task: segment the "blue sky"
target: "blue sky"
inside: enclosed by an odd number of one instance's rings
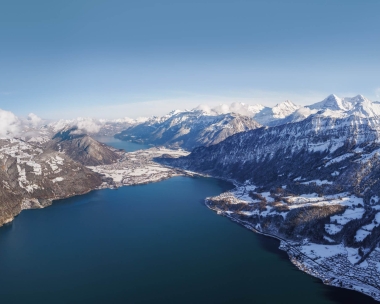
[[[113,117],[160,115],[175,108],[191,108],[203,103],[214,105],[236,101],[272,105],[289,99],[301,105],[319,101],[331,93],[343,96],[362,94],[373,100],[380,100],[380,24],[378,20],[380,1],[318,0],[215,1],[147,0],[132,1],[110,0],[47,1],[43,0],[1,0],[0,5],[0,108],[22,115],[32,112],[46,118],[69,118],[79,116]]]

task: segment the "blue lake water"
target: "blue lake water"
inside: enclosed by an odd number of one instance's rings
[[[116,190],[98,190],[85,195],[57,201],[49,208],[23,211],[12,223],[0,228],[0,303],[210,303],[371,303],[372,299],[355,292],[322,285],[320,281],[296,269],[289,261],[285,253],[277,249],[279,244],[277,240],[258,235],[208,209],[203,203],[205,197],[218,194],[231,188],[231,184],[212,178],[175,177],[158,183],[120,188]]]

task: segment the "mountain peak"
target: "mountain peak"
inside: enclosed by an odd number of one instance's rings
[[[358,94],[360,95],[358,95],[354,97],[350,98],[351,102],[355,104],[360,103],[364,103],[362,102],[370,101],[362,95]]]
[[[274,107],[272,109],[274,119],[275,118],[283,118],[291,114],[301,107],[294,104],[294,103],[289,100],[285,100],[284,102],[278,104]]]
[[[289,100],[285,100],[285,101],[278,104],[274,107],[272,108],[291,108],[295,110],[299,108],[299,106],[298,106],[291,101]]]
[[[332,99],[339,100],[340,99],[337,95],[333,94],[331,94],[325,99]]]
[[[311,108],[309,109],[323,110],[327,110],[327,109],[336,111],[337,110],[346,110],[342,103],[342,99],[338,97],[338,96],[334,94],[330,94],[330,95],[320,102],[318,102],[307,107]]]

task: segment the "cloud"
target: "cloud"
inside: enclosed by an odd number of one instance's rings
[[[78,117],[78,118],[70,120],[66,120],[62,119],[58,121],[51,123],[50,125],[54,130],[56,132],[60,131],[64,129],[74,128],[78,129],[72,132],[74,134],[90,134],[99,132],[102,125],[103,125],[104,121],[97,119],[85,117]]]
[[[0,136],[5,137],[7,137],[18,134],[20,130],[20,120],[11,112],[3,110],[0,109]]]
[[[78,117],[74,123],[78,128],[78,130],[83,132],[84,133],[95,133],[99,132],[102,124],[101,123],[99,120],[97,120],[90,118],[86,118]]]
[[[42,123],[43,121],[42,119],[35,114],[34,113],[30,113],[27,118],[27,120],[31,125],[35,127]]]

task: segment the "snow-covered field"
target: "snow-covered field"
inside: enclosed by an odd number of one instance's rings
[[[345,226],[354,220],[361,219],[365,212],[363,199],[347,193],[341,193],[333,195],[318,196],[316,193],[293,196],[284,196],[281,202],[268,192],[254,192],[257,188],[252,185],[243,185],[220,195],[206,200],[206,205],[211,209],[240,223],[246,227],[260,233],[275,237],[281,240],[280,249],[285,250],[289,255],[290,259],[299,269],[319,278],[326,284],[355,290],[367,294],[380,301],[380,248],[377,248],[364,258],[357,248],[346,246],[342,243],[336,242],[336,234],[340,233]],[[276,233],[272,234],[262,229],[260,223],[256,224],[248,219],[253,217],[260,218],[259,223],[265,218],[281,215],[285,221],[290,211],[299,208],[330,206],[338,206],[343,207],[342,211],[329,217],[329,223],[325,224],[324,244],[315,243],[306,238],[299,242],[286,239]],[[377,212],[371,223],[361,226],[356,230],[355,241],[361,241],[370,234],[374,228],[380,226],[380,211],[375,204],[372,208],[373,212]],[[254,207],[265,201],[265,208]],[[378,202],[378,197],[371,198],[374,203]],[[233,206],[247,206],[242,210]],[[278,206],[286,207],[280,212]]]
[[[125,185],[132,185],[149,183],[158,181],[178,175],[185,175],[189,174],[184,171],[168,168],[153,161],[153,158],[160,157],[163,155],[174,157],[187,156],[189,152],[180,149],[176,150],[159,147],[156,147],[145,150],[141,150],[133,152],[125,153],[122,159],[118,162],[110,165],[94,166],[87,167],[96,172],[101,174],[107,178],[111,178],[113,182],[104,182],[101,187],[107,187],[111,186],[118,187]]]

